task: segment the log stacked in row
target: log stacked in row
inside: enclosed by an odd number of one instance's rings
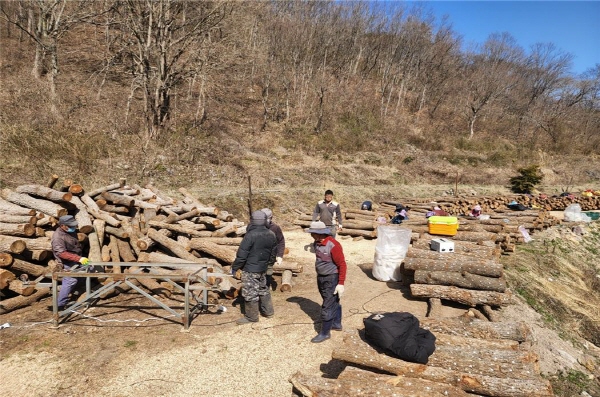
[[[342,344],[333,350],[332,358],[349,364],[336,380],[297,373],[289,380],[303,396],[361,396],[366,395],[389,396],[467,396],[472,395],[525,397],[554,395],[550,383],[540,376],[538,358],[531,350],[530,333],[525,323],[490,323],[461,317],[450,319],[421,319],[421,326],[430,330],[436,337],[436,350],[429,358],[427,365],[412,363],[384,354],[366,342],[357,334],[346,335]]]
[[[514,303],[514,298],[507,288],[506,280],[503,273],[503,267],[499,260],[499,249],[494,245],[487,245],[461,241],[454,241],[455,251],[442,253],[430,250],[430,241],[423,239],[419,239],[409,248],[401,268],[405,282],[410,284],[411,296],[429,299],[429,311],[428,316],[435,317],[439,315],[442,300],[449,300],[478,309],[487,315],[490,320],[495,321],[495,315],[492,309]]]
[[[237,249],[247,228],[226,211],[199,202],[184,188],[179,189],[182,198],[172,198],[151,186],[127,185],[125,180],[87,192],[81,186],[65,180],[61,188],[53,188],[58,178],[53,177],[49,185],[23,185],[14,190],[2,189],[0,201],[0,292],[4,295],[0,304],[0,314],[29,304],[49,294],[49,288],[36,289],[36,281],[41,281],[58,268],[52,254],[50,239],[61,215],[72,214],[79,223],[78,239],[84,244],[84,252],[93,263],[106,263],[105,272],[121,273],[118,262],[164,263],[160,275],[175,271],[168,263],[196,263],[207,266],[215,272],[229,274],[228,267],[234,261]],[[150,293],[169,296],[177,291],[169,282],[140,277],[139,281]],[[229,277],[215,277],[209,280],[217,295],[232,288]],[[291,287],[291,273],[303,271],[301,266],[290,263],[274,270],[289,276],[282,286]]]

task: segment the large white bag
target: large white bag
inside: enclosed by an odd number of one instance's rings
[[[377,241],[375,249],[374,262],[372,273],[374,278],[380,281],[401,281],[400,267],[403,260],[406,256],[410,243],[412,231],[395,224],[388,225],[379,225],[377,231]]]

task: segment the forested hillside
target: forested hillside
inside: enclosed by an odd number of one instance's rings
[[[493,34],[477,48],[463,48],[460,36],[446,21],[437,20],[424,8],[408,8],[402,3],[272,1],[268,2],[186,1],[108,1],[25,0],[0,2],[0,73],[3,89],[0,95],[0,168],[4,185],[16,178],[41,178],[58,171],[89,181],[112,179],[115,173],[158,179],[198,176],[205,181],[232,177],[235,184],[243,175],[279,166],[284,181],[296,178],[304,185],[325,166],[356,165],[347,175],[365,172],[361,167],[389,167],[367,180],[381,184],[448,181],[460,176],[467,183],[505,183],[505,173],[522,164],[540,164],[558,184],[594,182],[600,177],[596,153],[600,152],[600,65],[582,75],[571,74],[571,55],[546,42],[522,49],[508,33]],[[364,178],[342,182],[361,184]]]

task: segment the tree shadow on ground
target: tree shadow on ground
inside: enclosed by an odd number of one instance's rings
[[[321,323],[321,319],[320,315],[321,311],[321,305],[309,299],[302,297],[297,296],[293,296],[286,299],[287,302],[295,303],[299,305],[300,309],[306,313],[310,317],[314,324],[314,329],[318,332],[320,328],[319,324]]]

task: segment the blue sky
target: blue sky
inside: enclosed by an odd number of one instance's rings
[[[466,46],[470,43],[483,43],[490,33],[508,32],[515,38],[518,44],[528,51],[530,45],[537,43],[553,43],[557,48],[574,55],[572,72],[578,74],[600,63],[600,1],[456,1],[440,0],[438,1],[419,1],[418,3],[432,9],[439,20],[444,14],[448,15],[455,31],[462,36]]]

